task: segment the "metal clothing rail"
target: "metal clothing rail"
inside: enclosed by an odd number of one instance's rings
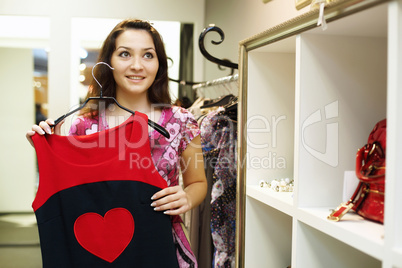
[[[236,74],[234,75],[228,76],[219,78],[211,81],[204,82],[197,84],[193,85],[192,87],[194,90],[207,87],[223,84],[235,81],[239,80],[238,79],[238,74]]]

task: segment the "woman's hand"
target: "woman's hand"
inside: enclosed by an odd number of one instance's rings
[[[204,169],[203,154],[201,148],[201,142],[199,135],[193,139],[182,154],[183,161],[180,161],[183,178],[183,188],[180,186],[174,186],[168,187],[154,194],[152,198],[154,202],[150,205],[157,211],[164,211],[165,214],[172,215],[177,215],[182,214],[192,209],[200,204],[205,198],[207,191],[207,182]]]
[[[152,198],[153,202],[151,205],[155,211],[164,211],[165,214],[172,215],[178,215],[184,213],[188,211],[192,208],[188,195],[181,186],[171,186],[173,187],[168,187],[156,193]]]
[[[32,146],[34,146],[33,142],[31,137],[37,133],[37,134],[42,135],[47,134],[45,133],[50,134],[54,133],[59,135],[60,133],[60,128],[63,123],[64,122],[59,123],[54,129],[54,132],[52,132],[52,128],[49,126],[54,125],[54,121],[52,119],[48,119],[45,121],[41,121],[38,126],[36,124],[32,126],[32,129],[27,132],[26,135],[27,140],[29,141]]]

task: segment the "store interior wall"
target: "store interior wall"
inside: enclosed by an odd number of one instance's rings
[[[22,48],[0,48],[0,74],[12,73],[16,74],[15,76],[1,75],[0,84],[1,95],[0,116],[0,121],[5,130],[1,132],[0,145],[0,211],[5,211],[12,210],[18,212],[25,211],[29,208],[34,196],[34,188],[36,167],[33,160],[34,154],[25,138],[25,133],[34,120],[34,109],[32,84],[33,70],[33,59],[31,50]]]

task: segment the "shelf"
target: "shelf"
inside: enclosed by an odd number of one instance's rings
[[[331,208],[303,208],[298,210],[297,217],[298,220],[320,231],[365,253],[377,259],[382,260],[383,258],[383,250],[384,242],[383,238],[384,234],[384,226],[381,224],[365,220],[357,214],[351,213],[347,213],[340,222],[335,222],[327,220],[327,217],[330,213]]]
[[[254,185],[249,185],[251,186],[247,186],[247,191],[246,189],[247,196],[251,197],[284,213],[288,215],[292,215],[293,211],[293,192],[275,192],[269,189],[262,188]]]
[[[286,267],[290,259],[292,267],[327,268],[353,268],[357,267],[378,268],[402,268],[402,234],[399,227],[402,219],[398,210],[401,199],[397,191],[402,184],[398,151],[402,150],[400,139],[402,110],[400,104],[401,72],[402,0],[336,0],[324,8],[328,26],[327,31],[317,26],[318,11],[313,11],[265,31],[260,34],[240,42],[240,101],[239,157],[246,162],[239,171],[237,234],[240,267]],[[342,202],[344,172],[355,168],[356,151],[364,145],[375,124],[385,118],[389,121],[387,132],[387,187],[385,225],[367,220],[352,212],[348,213],[337,223],[327,219],[329,212]],[[258,181],[284,177],[293,178],[295,182],[294,193],[275,192],[267,188],[260,188]],[[278,256],[275,245],[283,236],[282,250],[286,256]],[[281,236],[271,230],[280,230]]]
[[[245,244],[246,248],[252,249],[245,257],[245,267],[265,267],[268,262],[270,267],[288,267],[291,263],[292,229],[292,217],[275,208],[265,204],[266,198],[270,199],[269,195],[265,196],[261,191],[255,187],[250,187],[251,191],[255,193],[254,197],[248,196],[247,197],[247,206],[246,213],[248,218],[254,219],[247,222],[246,229]],[[283,207],[291,208],[287,202],[278,201],[278,208]],[[253,197],[261,199],[256,199]]]
[[[384,226],[381,224],[365,220],[360,216],[354,213],[348,213],[338,222],[327,221],[327,217],[330,213],[331,208],[305,208],[297,210],[293,207],[293,192],[277,192],[254,185],[247,186],[247,187],[247,196],[252,198],[287,215],[294,216],[300,221],[315,229],[351,246],[358,249],[374,258],[381,260],[383,259],[382,252],[382,248],[384,245],[383,237],[384,233]]]
[[[293,230],[295,239],[292,252],[292,267],[324,268],[364,268],[384,268],[382,265],[382,261],[368,255],[359,248],[357,248],[340,240],[336,239],[324,232],[322,232],[300,221],[296,221]]]

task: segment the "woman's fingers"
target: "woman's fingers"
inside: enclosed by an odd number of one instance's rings
[[[32,146],[34,146],[33,141],[32,143],[32,139],[31,137],[37,133],[40,135],[44,135],[45,133],[44,129],[38,125],[33,125],[31,130],[27,131],[26,136],[27,139]],[[40,124],[42,123],[41,121]]]
[[[42,121],[39,123],[39,127],[43,129],[43,131],[47,133],[48,134],[52,134],[52,129],[51,131],[50,122],[48,118],[46,121]]]
[[[40,125],[33,125],[31,130],[30,130],[26,133],[26,137],[27,139],[33,147],[32,137],[31,139],[31,137],[37,133],[40,135],[49,134],[53,134],[51,125],[52,126],[54,125],[54,121],[51,119],[47,119],[46,121],[42,121],[38,124]],[[60,135],[61,131],[60,132],[61,126],[64,122],[65,121],[63,121],[58,124],[58,125],[54,127],[54,133],[58,135]]]
[[[189,207],[187,195],[185,191],[183,190],[181,186],[172,186],[174,187],[169,187],[162,190],[158,192],[154,195],[152,199],[153,201],[151,205],[157,211],[164,211],[165,214],[173,215],[177,215],[188,211]]]

